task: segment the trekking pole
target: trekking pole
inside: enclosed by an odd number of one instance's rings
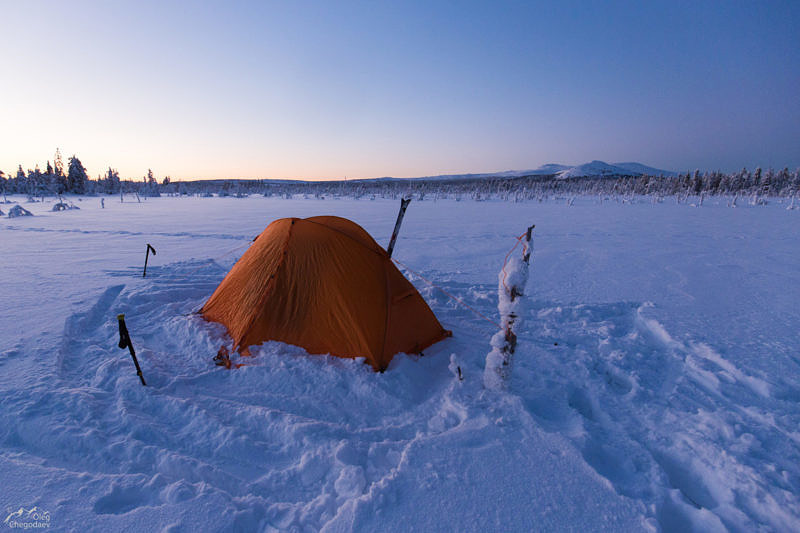
[[[119,314],[118,316],[120,339],[118,346],[122,349],[128,348],[136,368],[139,377],[143,386],[147,386],[135,353],[125,322],[125,314]]]
[[[146,277],[146,272],[149,255],[149,254],[152,250],[153,255],[156,255],[156,250],[148,243],[147,242],[146,252],[146,256],[143,273],[143,278]]]
[[[401,206],[397,218],[396,222],[387,251],[389,257],[391,257],[396,241],[403,219],[406,209],[411,200],[410,196],[409,198],[401,198]]]

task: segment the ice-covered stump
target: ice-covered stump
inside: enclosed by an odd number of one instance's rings
[[[512,371],[513,357],[516,348],[517,338],[514,331],[520,325],[524,311],[525,300],[523,296],[529,275],[529,266],[531,251],[531,242],[533,226],[519,239],[523,244],[522,254],[517,256],[507,257],[504,265],[499,274],[498,293],[498,308],[501,318],[501,329],[492,338],[490,343],[493,349],[487,354],[484,375],[484,387],[491,389],[499,390],[506,387]],[[509,254],[513,254],[514,248]]]
[[[55,212],[70,210],[77,210],[81,208],[71,203],[59,202],[53,205],[52,211]]]
[[[9,210],[8,218],[13,218],[23,216],[32,216],[32,213],[19,205],[16,205]]]

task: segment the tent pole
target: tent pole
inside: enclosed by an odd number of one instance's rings
[[[389,245],[387,249],[388,256],[391,258],[396,241],[404,216],[407,207],[411,200],[410,196],[409,198],[401,198],[401,205],[391,239]]]

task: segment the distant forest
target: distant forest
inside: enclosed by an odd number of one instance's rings
[[[607,195],[645,195],[657,197],[719,196],[748,197],[752,203],[760,203],[771,197],[795,197],[800,195],[800,170],[746,169],[733,173],[695,171],[675,176],[618,176],[559,178],[555,175],[535,175],[514,177],[486,176],[471,178],[425,178],[407,179],[389,178],[335,181],[253,180],[220,180],[172,181],[167,176],[159,182],[150,169],[140,180],[121,179],[118,172],[111,168],[94,180],[89,179],[85,168],[76,156],[69,157],[66,171],[58,150],[53,165],[48,161],[45,171],[37,168],[24,171],[21,165],[12,177],[0,171],[0,190],[4,194],[20,194],[35,198],[73,194],[80,195],[133,194],[146,197],[166,195],[232,196],[244,197],[251,195],[290,197],[297,195],[319,198],[393,198],[411,196],[420,199],[457,199],[522,201],[540,199],[552,196]]]

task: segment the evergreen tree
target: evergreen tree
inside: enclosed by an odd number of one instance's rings
[[[118,172],[109,167],[106,175],[105,184],[105,192],[109,194],[114,194],[120,191],[120,180]]]
[[[701,175],[699,169],[694,171],[694,175],[692,181],[692,192],[695,194],[699,194],[703,189],[703,180]]]
[[[69,167],[67,177],[67,191],[76,194],[85,194],[88,179],[85,168],[77,157],[74,154],[69,160]]]
[[[789,189],[790,185],[791,176],[787,166],[778,173],[778,174],[775,180],[775,189],[777,193],[781,194],[785,194],[788,189]]]
[[[64,174],[62,157],[60,152],[57,147],[54,159],[54,170],[57,176],[63,176]]]
[[[145,179],[144,195],[152,197],[159,197],[160,195],[157,181],[151,169],[148,169],[148,173]]]
[[[20,192],[20,188],[24,182],[26,178],[25,172],[20,164],[14,177],[9,178],[8,188],[8,192],[12,194]]]
[[[54,168],[56,184],[56,194],[64,194],[67,190],[68,186],[67,177],[64,172],[62,157],[58,148],[57,147],[54,162]]]
[[[752,182],[753,183],[749,184],[750,188],[755,188],[756,190],[760,187],[762,179],[762,169],[758,166],[755,171],[753,177]]]
[[[795,171],[790,181],[790,193],[796,194],[800,194],[800,168],[795,170]]]
[[[46,191],[45,177],[42,173],[37,164],[34,170],[28,170],[27,190],[24,192],[31,196],[43,196]]]
[[[770,194],[772,190],[772,186],[774,178],[774,172],[772,168],[769,168],[761,181],[760,194],[766,196]]]
[[[59,193],[58,188],[57,176],[55,174],[54,169],[49,160],[48,160],[46,169],[45,173],[43,177],[45,187],[48,194],[54,195]]]

